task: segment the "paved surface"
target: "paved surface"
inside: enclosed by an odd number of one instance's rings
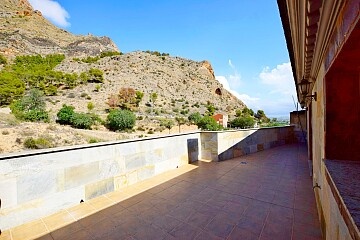
[[[201,162],[181,168],[146,181],[120,192],[114,192],[98,198],[83,203],[78,206],[18,228],[6,232],[1,235],[0,239],[18,239],[33,238],[37,233],[40,239],[64,239],[68,240],[95,239],[256,239],[290,239],[294,240],[301,239],[321,239],[321,235],[306,154],[306,149],[299,145],[286,145],[280,147],[218,163],[211,163]]]

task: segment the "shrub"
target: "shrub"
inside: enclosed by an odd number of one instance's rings
[[[107,117],[107,124],[109,128],[110,129],[115,131],[118,130],[132,129],[134,126],[136,121],[136,117],[134,113],[128,110],[112,110]]]
[[[97,57],[93,57],[89,56],[80,60],[85,63],[94,63],[96,62],[101,58]]]
[[[188,121],[189,119],[190,123],[195,124],[197,124],[202,118],[201,114],[198,112],[194,112],[196,113],[193,113],[188,116]]]
[[[49,116],[48,112],[42,109],[32,109],[34,110],[30,110],[24,113],[23,118],[26,121],[35,122],[40,121],[45,122],[49,122]]]
[[[88,73],[86,72],[82,72],[80,75],[80,79],[82,83],[87,83],[90,79],[90,77]]]
[[[31,137],[26,139],[25,138],[24,145],[25,147],[31,149],[39,149],[50,148],[52,147],[52,143],[51,143],[50,139],[44,138],[42,137],[35,139]]]
[[[0,55],[0,64],[6,64],[7,62],[6,58],[1,54]]]
[[[90,114],[83,113],[78,113],[74,112],[71,117],[70,120],[72,126],[76,128],[83,129],[91,129],[91,127],[94,123],[94,121]]]
[[[122,54],[121,52],[113,51],[106,51],[108,52],[103,52],[100,54],[100,58],[108,57],[111,56],[122,55]]]
[[[62,108],[61,108],[57,114],[57,122],[61,124],[71,124],[71,118],[74,113],[74,107],[72,106],[68,106],[64,104]]]
[[[101,142],[101,140],[96,138],[90,138],[88,141],[88,143],[92,144],[90,143],[96,143]]]
[[[90,102],[88,102],[87,107],[88,111],[92,111],[93,110],[95,106],[94,103]]]
[[[9,133],[9,131],[7,130],[3,130],[2,133],[4,135],[8,135]]]
[[[215,131],[222,130],[222,126],[217,123],[214,118],[213,118],[209,116],[204,116],[197,124],[198,128],[203,129],[201,130]]]
[[[88,71],[89,77],[89,78],[88,82],[103,83],[104,80],[103,73],[100,69],[92,68]]]

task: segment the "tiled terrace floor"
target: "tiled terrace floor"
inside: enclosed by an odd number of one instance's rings
[[[88,201],[70,209],[3,233],[0,239],[24,239],[44,235],[38,239],[64,239],[68,240],[95,239],[251,239],[294,239],[321,239],[321,235],[306,154],[306,149],[299,145],[288,145],[218,163],[199,162],[194,165],[189,165],[161,175],[121,191],[111,193],[101,197]]]

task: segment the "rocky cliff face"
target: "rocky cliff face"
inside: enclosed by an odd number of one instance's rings
[[[96,37],[91,35],[85,36],[77,36],[70,33],[53,25],[43,17],[40,11],[33,9],[27,0],[0,0],[0,51],[3,55],[11,57],[16,55],[29,54],[41,54],[43,55],[57,53],[62,53],[68,56],[91,56],[96,55],[103,51],[119,51],[116,45],[107,37]]]
[[[160,111],[161,109],[165,115],[176,115],[182,110],[188,109],[189,113],[198,111],[205,114],[207,102],[211,103],[218,109],[217,112],[230,114],[235,114],[235,110],[243,108],[245,105],[230,93],[215,79],[213,70],[210,63],[207,61],[198,62],[178,57],[164,56],[158,56],[144,52],[139,51],[128,53],[123,55],[103,58],[94,63],[89,64],[77,61],[69,57],[59,65],[56,69],[64,72],[79,73],[87,71],[91,68],[98,68],[104,72],[105,81],[102,85],[100,92],[93,91],[95,86],[80,86],[72,90],[76,97],[72,99],[67,98],[66,95],[55,97],[54,102],[70,104],[74,105],[74,101],[84,101],[79,105],[79,110],[86,111],[86,100],[80,96],[86,92],[101,110],[107,107],[105,101],[110,94],[117,94],[121,87],[129,88],[128,87],[144,92],[144,101],[141,102],[139,111],[145,114],[149,107],[145,105],[149,102],[151,93],[157,93],[158,98],[154,107]]]

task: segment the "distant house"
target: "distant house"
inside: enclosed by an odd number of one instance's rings
[[[225,128],[227,127],[228,121],[228,115],[219,114],[215,114],[217,115],[212,116],[216,121],[219,124]]]

